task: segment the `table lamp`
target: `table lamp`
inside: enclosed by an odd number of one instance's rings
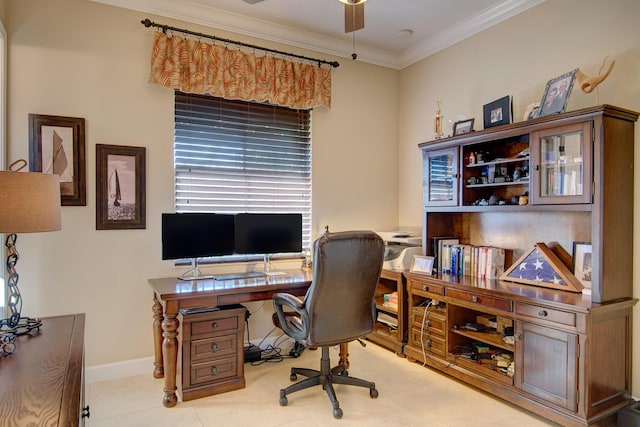
[[[2,347],[3,343],[9,342],[11,335],[15,336],[27,333],[41,325],[41,320],[21,316],[22,300],[18,287],[19,274],[14,270],[19,257],[16,247],[17,233],[26,233],[52,231],[61,230],[60,187],[58,175],[29,172],[18,172],[27,165],[25,160],[19,160],[11,165],[8,171],[0,171],[0,233],[7,233],[6,243],[7,253],[6,268],[9,275],[6,280],[9,293],[7,303],[10,314],[8,318],[0,320],[0,339],[0,355],[12,346]],[[16,165],[22,163],[19,168],[15,169]]]

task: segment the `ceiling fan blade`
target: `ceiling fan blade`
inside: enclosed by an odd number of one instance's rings
[[[345,4],[345,33],[349,33],[364,28],[364,3],[359,3],[361,4],[349,5]]]

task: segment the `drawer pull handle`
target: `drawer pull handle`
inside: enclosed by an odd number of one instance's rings
[[[426,326],[429,327],[431,326],[431,321],[429,320],[426,321]]]
[[[216,375],[218,374],[218,370],[217,367],[213,366],[212,368],[211,366],[211,373],[212,375]]]
[[[474,295],[474,296],[471,297],[472,302],[477,303],[478,301],[478,297]]]
[[[213,322],[212,324],[212,328],[214,329],[218,329],[219,327],[218,323],[217,322]]]
[[[542,317],[546,317],[548,314],[549,313],[545,310],[540,310],[538,313],[539,316]]]
[[[422,290],[426,292],[427,291],[429,291],[429,287],[427,285],[423,285]]]
[[[217,352],[218,351],[218,347],[217,343],[213,343],[211,347],[211,348],[213,352]]]

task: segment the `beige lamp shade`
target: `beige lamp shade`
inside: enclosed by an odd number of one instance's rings
[[[61,229],[60,188],[58,175],[29,172],[0,171],[0,233],[17,233],[55,231]]]

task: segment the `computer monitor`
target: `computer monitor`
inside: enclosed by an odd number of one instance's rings
[[[243,213],[235,215],[235,252],[239,254],[268,254],[302,252],[302,215],[290,213]]]
[[[228,214],[202,213],[162,213],[162,260],[179,259],[195,259],[204,257],[230,255],[234,253],[234,215]]]

